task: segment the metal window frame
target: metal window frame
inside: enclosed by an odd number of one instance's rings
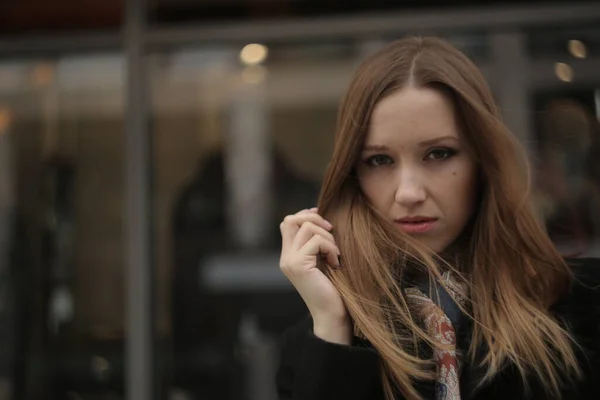
[[[402,34],[417,32],[493,30],[519,28],[532,28],[572,22],[581,23],[592,23],[600,21],[600,6],[587,2],[573,3],[567,4],[527,5],[473,7],[457,10],[372,13],[351,16],[293,19],[278,21],[227,22],[202,25],[194,24],[178,27],[149,26],[139,38],[147,48],[172,47],[221,41],[230,42],[262,41],[283,42],[298,40],[316,40]],[[122,48],[124,43],[123,33],[112,31],[77,34],[46,35],[34,37],[16,37],[0,38],[0,58],[23,54],[31,54],[82,51]],[[127,0],[127,4],[135,3],[139,0]]]
[[[76,35],[71,35],[65,34],[28,37],[9,37],[0,39],[0,59],[27,57],[36,57],[68,53],[107,51],[123,48],[123,36],[117,32],[89,32]]]
[[[415,32],[461,31],[485,30],[541,27],[569,21],[577,21],[578,23],[595,22],[600,19],[600,6],[588,3],[570,3],[572,4],[550,5],[481,6],[454,10],[432,11],[402,11],[379,13],[370,13],[348,16],[294,19],[263,22],[259,21],[200,25],[196,24],[179,27],[156,27],[148,32],[147,44],[154,47],[177,46],[213,41],[244,42],[250,40],[274,42],[287,42],[295,40],[316,40],[374,36]]]
[[[149,127],[149,114],[147,68],[145,60],[146,11],[147,7],[146,0],[127,0],[125,6],[124,44],[126,59],[126,129],[125,154],[126,190],[124,228],[126,233],[127,303],[127,321],[128,333],[126,343],[126,388],[127,398],[131,400],[155,399],[157,395],[155,389],[158,385],[153,378],[154,372],[154,289],[155,285],[154,260],[151,243],[153,239],[153,226],[151,181],[152,177],[152,142]]]
[[[375,13],[351,16],[303,19],[269,22],[224,23],[216,25],[173,27],[147,27],[147,0],[126,0],[125,25],[122,32],[99,32],[76,35],[47,35],[36,37],[16,37],[0,39],[0,59],[51,55],[78,52],[122,50],[127,61],[126,102],[126,192],[124,227],[126,233],[127,313],[128,338],[125,351],[127,364],[126,386],[128,400],[146,400],[158,397],[157,381],[154,377],[154,269],[151,243],[154,239],[152,225],[152,136],[149,130],[149,108],[147,92],[147,69],[145,58],[147,52],[183,46],[220,42],[243,43],[249,41],[287,42],[299,40],[341,39],[422,32],[522,29],[570,23],[592,23],[600,20],[600,6],[588,3],[573,3],[566,5],[534,5],[503,7],[475,7],[461,10],[405,12],[379,14]],[[531,88],[556,85],[554,78],[548,70],[548,61],[531,61]],[[585,79],[593,79],[600,61],[595,60],[592,66],[586,68]]]

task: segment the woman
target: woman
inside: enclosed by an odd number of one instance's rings
[[[280,226],[282,235],[281,268],[305,302],[312,316],[284,334],[277,386],[281,400],[360,399],[488,399],[551,398],[582,399],[600,398],[594,380],[600,373],[600,314],[596,282],[600,282],[596,260],[565,261],[556,250],[528,202],[530,184],[525,153],[501,121],[491,93],[481,73],[461,52],[437,38],[410,38],[393,43],[365,61],[358,70],[341,105],[333,155],[325,175],[318,209],[304,210],[285,218]]]

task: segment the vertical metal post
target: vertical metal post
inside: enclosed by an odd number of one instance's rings
[[[520,32],[500,32],[491,34],[490,42],[492,58],[493,78],[492,86],[494,87],[505,122],[508,126],[522,142],[531,154],[532,150],[532,119],[533,113],[529,104],[529,99],[531,87],[528,77],[529,66],[526,45],[526,35]]]
[[[594,92],[595,106],[595,111],[596,117],[599,121],[600,119],[600,89],[596,89]]]
[[[153,346],[152,301],[153,273],[150,242],[152,237],[150,186],[151,137],[148,128],[148,115],[146,69],[144,58],[144,40],[146,13],[146,0],[126,0],[125,5],[125,17],[124,36],[126,55],[126,139],[125,144],[126,196],[124,222],[126,235],[127,303],[127,314],[128,337],[126,350],[127,364],[127,400],[153,400]]]

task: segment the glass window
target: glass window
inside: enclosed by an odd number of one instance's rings
[[[556,61],[567,61],[577,59],[584,59],[590,57],[597,57],[600,53],[600,28],[597,26],[584,26],[554,26],[532,30],[529,33],[528,47],[531,54],[535,57],[555,57],[560,59]]]
[[[124,313],[124,263],[122,222],[124,185],[124,133],[122,56],[114,54],[88,54],[38,60],[0,62],[0,340],[0,392],[3,398],[25,399],[80,398],[121,399],[124,393],[124,341],[126,337]]]
[[[153,94],[153,115],[155,166],[155,207],[157,276],[157,328],[169,351],[162,357],[173,361],[172,381],[168,383],[170,391],[195,399],[234,399],[251,394],[250,398],[273,399],[273,376],[277,351],[275,343],[282,330],[306,314],[305,307],[278,269],[279,221],[287,214],[315,205],[323,170],[331,150],[337,103],[356,59],[344,44],[325,46],[286,48],[246,48],[247,57],[261,58],[268,52],[267,60],[260,65],[242,66],[239,59],[242,46],[182,50],[176,53],[155,55],[150,59]]]
[[[582,256],[600,256],[600,164],[596,155],[600,149],[600,127],[598,111],[600,107],[600,85],[593,87],[558,88],[540,91],[534,94],[533,101],[536,112],[535,128],[537,185],[536,198],[540,211],[552,238],[564,253]]]
[[[570,255],[599,257],[600,253],[600,167],[596,155],[600,148],[600,71],[597,67],[600,51],[600,28],[593,26],[581,26],[565,25],[527,31],[528,44],[527,48],[530,64],[536,70],[529,73],[532,79],[528,102],[532,108],[532,149],[536,188],[534,195],[540,213],[552,238],[563,253]]]

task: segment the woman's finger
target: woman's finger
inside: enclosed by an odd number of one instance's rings
[[[280,226],[282,237],[282,243],[284,248],[288,247],[292,244],[293,240],[303,223],[307,222],[311,222],[316,225],[321,227],[324,229],[329,231],[333,228],[331,224],[318,214],[309,210],[305,212],[300,212],[296,214],[286,216]]]
[[[300,252],[306,255],[317,255],[321,254],[325,255],[328,263],[333,266],[338,267],[339,265],[339,259],[340,253],[338,248],[335,244],[320,235],[316,235],[309,239],[306,243],[300,250]]]
[[[283,221],[280,224],[280,229],[284,245],[287,243],[291,243],[301,225],[299,218],[303,215],[310,213],[312,209],[305,209],[300,211],[295,214],[291,214],[285,217]]]
[[[291,249],[298,250],[304,246],[308,240],[310,240],[314,235],[319,235],[325,238],[334,244],[335,244],[335,240],[333,235],[328,231],[320,226],[317,225],[309,221],[305,221],[302,225],[295,236],[292,244]]]

